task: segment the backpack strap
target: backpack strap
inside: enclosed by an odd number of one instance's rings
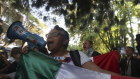
[[[91,56],[97,56],[102,54],[98,53],[100,52],[94,51]]]
[[[81,62],[80,55],[78,50],[72,50],[71,52],[70,50],[70,55],[74,64],[77,66],[81,67]]]

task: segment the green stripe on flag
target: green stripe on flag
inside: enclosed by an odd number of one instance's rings
[[[22,55],[19,62],[19,65],[18,65],[16,74],[15,79],[55,79],[55,74],[56,76],[57,72],[59,69],[62,63],[57,61],[58,60],[55,60],[50,57],[43,54],[39,52],[33,51],[28,52],[30,53],[24,54]]]

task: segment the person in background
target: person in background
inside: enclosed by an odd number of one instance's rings
[[[121,73],[122,75],[134,77],[140,77],[140,60],[133,56],[134,52],[134,48],[129,46],[127,46],[126,49],[126,57],[121,59],[120,61]]]
[[[10,64],[10,62],[6,59],[8,59],[8,55],[6,51],[2,51],[4,52],[0,52],[0,69],[2,69],[6,66]]]
[[[2,29],[3,22],[4,21],[0,19],[0,37],[1,37],[1,36],[3,32],[3,27]],[[0,39],[1,39],[1,38],[0,38]]]
[[[0,79],[13,79],[8,76],[4,74],[0,74]]]
[[[22,54],[22,48],[19,47],[14,47],[14,48],[12,48],[12,50],[11,50],[11,55],[16,60],[7,66],[4,67],[3,69],[0,70],[0,74],[3,74],[1,77],[3,78],[3,77],[7,77],[8,78],[8,77],[13,79],[16,71],[16,68],[17,68],[18,62],[21,55]],[[8,73],[9,75],[7,75]],[[5,74],[5,75],[4,75]]]
[[[96,55],[101,55],[101,54],[94,50],[93,49],[93,42],[90,40],[85,40],[83,43],[83,49],[84,51],[83,52],[89,57],[98,56]]]
[[[140,54],[140,34],[137,34],[136,37],[136,41],[137,45],[136,48],[138,52],[139,56]]]

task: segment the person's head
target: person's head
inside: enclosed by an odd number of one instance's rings
[[[88,49],[93,47],[93,42],[90,40],[85,40],[83,43],[83,48],[85,51],[88,50]]]
[[[127,46],[126,49],[126,55],[128,56],[132,56],[134,52],[134,48],[130,46]]]
[[[15,59],[18,60],[22,52],[22,48],[18,47],[13,47],[15,48],[12,48],[11,52],[11,56]]]
[[[0,34],[4,33],[3,32],[3,27],[2,29],[3,22],[0,18]]]
[[[137,44],[139,44],[140,46],[140,34],[137,34],[136,36],[136,40]]]
[[[62,28],[57,25],[46,35],[47,38],[47,42],[48,50],[52,52],[52,51],[65,50],[67,49],[69,42],[69,35],[67,31],[66,31]]]
[[[1,20],[0,18],[0,26],[2,26],[3,22],[2,18]]]
[[[8,52],[4,51],[2,52],[0,52],[1,56],[7,59],[8,59]]]

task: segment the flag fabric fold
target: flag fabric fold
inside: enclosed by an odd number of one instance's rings
[[[23,55],[23,57],[22,55],[18,66],[16,75],[15,79],[88,79],[86,78],[91,79],[110,79],[111,75],[107,74],[103,74],[103,73],[96,72],[86,69],[71,65],[67,64],[64,64],[45,55],[41,53],[33,51],[32,51],[28,53]]]
[[[93,57],[94,63],[103,69],[114,72],[120,74],[120,70],[119,59],[119,53],[116,51],[112,51],[105,54],[96,56]]]
[[[19,64],[17,68],[17,71],[15,79],[54,79],[55,76],[57,72],[61,65],[61,63],[59,62],[56,61],[58,60],[55,60],[41,53],[33,51],[30,52],[26,54],[23,54],[20,59]]]
[[[15,79],[116,79],[118,78],[115,76],[111,76],[110,74],[106,74],[98,72],[93,71],[86,69],[71,65],[62,63],[56,60],[52,59],[52,58],[41,53],[40,52],[30,51],[30,52],[21,56],[18,67],[17,66],[17,70],[16,74]],[[117,79],[128,79],[123,77],[120,78],[120,77]],[[136,78],[127,78],[129,79],[134,79]]]

